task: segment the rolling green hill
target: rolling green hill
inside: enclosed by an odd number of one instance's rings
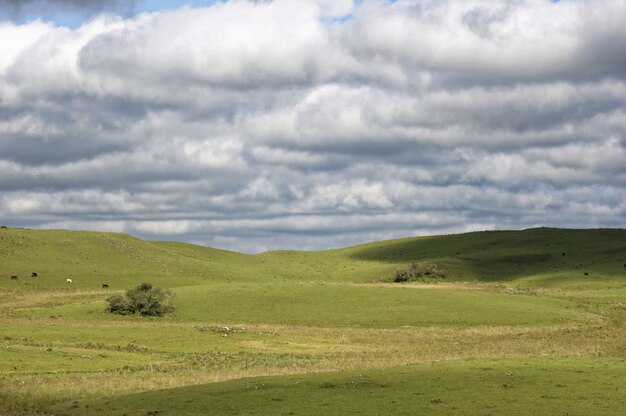
[[[399,239],[325,251],[278,251],[249,255],[182,243],[145,241],[126,234],[10,228],[0,232],[0,415],[22,415],[313,414],[381,414],[388,408],[399,414],[564,414],[623,414],[626,373],[626,229],[568,230],[546,228]],[[112,315],[106,311],[106,298],[144,281],[173,290],[175,311],[163,318]],[[430,283],[391,283],[394,272],[414,262],[422,269],[432,264],[446,271],[446,277]]]
[[[279,251],[250,255],[181,243],[144,241],[125,234],[55,230],[8,229],[0,231],[0,285],[17,284],[6,280],[12,275],[20,276],[19,284],[28,284],[46,287],[63,286],[66,278],[72,278],[78,287],[96,287],[105,281],[118,287],[150,278],[167,287],[188,286],[205,282],[230,280],[254,282],[280,280],[372,282],[390,278],[395,270],[414,262],[421,266],[436,264],[444,268],[449,281],[513,282],[530,286],[582,286],[604,282],[621,282],[626,275],[626,229],[571,230],[539,228],[521,231],[495,231],[383,241],[341,249],[314,252],[292,251]],[[37,272],[40,278],[35,280],[29,278],[32,272]]]
[[[127,234],[56,230],[8,229],[0,231],[0,272],[4,278],[2,284],[11,275],[18,275],[19,284],[43,287],[63,287],[66,278],[71,278],[78,288],[94,288],[105,282],[113,286],[129,285],[148,279],[156,279],[162,286],[173,287],[197,283],[210,279],[224,279],[236,276],[235,271],[246,270],[254,264],[252,257],[237,253],[180,243],[144,241]],[[38,278],[31,278],[32,272],[37,272]]]

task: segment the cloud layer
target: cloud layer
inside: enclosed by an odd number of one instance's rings
[[[250,252],[278,248],[324,248],[399,236],[546,225],[576,227],[623,227],[626,223],[626,13],[624,0],[551,2],[542,0],[492,1],[431,0],[367,1],[277,0],[270,2],[234,0],[209,7],[140,14],[130,18],[101,14],[74,30],[39,21],[20,25],[6,21],[0,24],[0,219],[11,225],[126,231],[146,237],[184,240]]]

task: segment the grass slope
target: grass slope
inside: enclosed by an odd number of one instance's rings
[[[463,327],[477,325],[545,325],[590,319],[589,315],[580,310],[570,300],[528,295],[513,295],[505,292],[474,290],[463,290],[459,288],[430,288],[426,289],[391,286],[384,287],[305,283],[258,284],[244,283],[221,284],[207,283],[203,285],[175,288],[175,313],[161,321],[174,321],[199,322],[208,321],[241,324],[257,323],[295,325],[344,327],[374,327],[425,326],[437,325]],[[15,308],[10,316],[25,318],[41,318],[107,320],[113,318],[106,312],[105,293],[98,293],[91,297],[83,296],[56,306]],[[114,319],[133,321],[142,318],[129,316]]]
[[[157,280],[160,285],[171,287],[201,284],[207,281],[243,280],[247,281],[298,280],[354,281],[365,282],[389,278],[395,270],[414,261],[423,266],[435,263],[445,268],[451,281],[489,281],[512,282],[534,287],[557,286],[593,286],[599,281],[606,283],[622,283],[626,275],[626,229],[574,230],[541,228],[521,231],[494,231],[385,241],[341,249],[315,252],[281,251],[264,253],[254,256],[181,243],[144,241],[125,234],[48,230],[9,229],[0,231],[0,288],[18,282],[7,282],[8,277],[15,274],[22,278],[21,283],[45,287],[62,287],[68,277],[76,280],[76,287],[97,288],[102,282],[125,287],[145,279]],[[28,277],[34,271],[46,279],[33,280]]]
[[[327,373],[302,376],[270,377],[238,380],[221,383],[158,391],[74,404],[65,403],[54,408],[54,413],[61,415],[125,415],[129,416],[150,415],[268,415],[380,415],[384,414],[407,415],[423,414],[438,415],[511,415],[534,414],[585,415],[622,415],[626,405],[626,364],[625,360],[567,359],[550,360],[535,358],[527,360],[469,360],[373,371]]]
[[[373,243],[343,250],[352,258],[369,261],[395,264],[415,261],[423,264],[434,263],[443,265],[453,280],[510,281],[516,279],[531,279],[536,286],[559,284],[565,279],[584,284],[593,278],[610,280],[618,276],[626,277],[626,230],[616,229],[575,230],[543,228],[518,231],[499,231],[477,232],[455,235],[422,237]],[[584,276],[585,271],[591,276]]]
[[[13,287],[18,285],[49,288],[66,287],[65,278],[71,278],[74,282],[73,288],[99,288],[103,282],[117,288],[124,287],[146,280],[157,280],[162,286],[173,287],[197,283],[212,279],[226,279],[233,276],[235,270],[246,270],[249,266],[251,256],[221,250],[178,243],[155,243],[141,240],[127,234],[54,230],[9,229],[0,231],[0,274],[4,277],[0,281],[0,287]],[[8,282],[14,286],[8,286],[6,281],[10,275],[18,275],[18,281]],[[36,272],[39,278],[30,278],[32,272]]]
[[[626,353],[626,230],[565,230],[545,229],[489,232],[395,240],[319,252],[280,251],[249,255],[181,243],[145,241],[123,234],[50,230],[0,229],[0,415],[89,414],[382,414],[390,409],[399,414],[567,414],[621,414]],[[163,319],[111,315],[105,311],[105,298],[146,280],[175,291],[176,313]],[[431,285],[388,283],[394,271],[414,261],[423,266],[434,263],[448,271],[446,281]],[[236,380],[253,376],[273,376],[269,378]]]

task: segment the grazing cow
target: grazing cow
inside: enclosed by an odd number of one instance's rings
[[[36,272],[32,272],[31,276],[34,277],[38,277],[38,274]]]
[[[626,264],[625,262],[624,267],[626,270]]]
[[[562,256],[566,256],[566,253],[564,252],[563,251]]]
[[[586,276],[589,276],[589,273],[588,272],[584,272],[585,277]]]
[[[1,229],[5,230],[8,229],[8,227],[3,225],[1,227],[0,225],[0,229]]]
[[[12,280],[17,280],[18,278],[18,276],[17,275],[13,275],[9,278]]]
[[[105,283],[103,285],[102,283],[102,288],[108,289],[109,287],[109,285]]]
[[[68,279],[67,277],[66,282],[69,284],[73,283],[73,280],[69,278]]]

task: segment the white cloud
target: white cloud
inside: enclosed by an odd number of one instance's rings
[[[234,0],[203,8],[139,14],[130,18],[101,14],[74,30],[37,21],[23,24],[0,22],[0,216],[16,225],[114,230],[177,238],[243,250],[278,248],[320,248],[406,235],[542,225],[571,226],[623,226],[626,216],[626,59],[626,5],[622,0],[593,1],[487,0],[312,1],[280,0],[261,2]]]

